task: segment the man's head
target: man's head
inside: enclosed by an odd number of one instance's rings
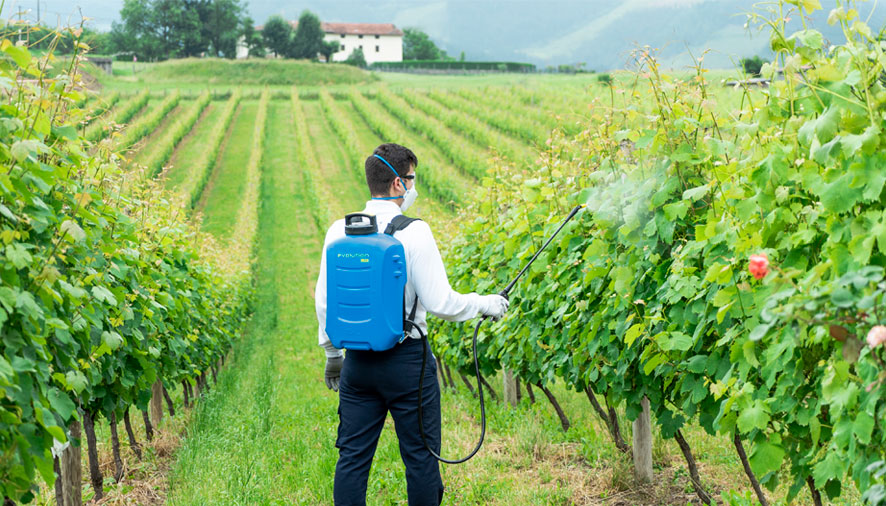
[[[411,188],[414,184],[414,180],[410,181],[418,162],[414,153],[406,147],[392,143],[386,143],[378,146],[365,162],[365,171],[367,183],[372,197],[399,197],[403,195],[407,188]],[[387,166],[377,155],[387,161],[392,167]],[[396,171],[397,175],[392,171],[391,167]]]

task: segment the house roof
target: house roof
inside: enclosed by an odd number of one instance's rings
[[[388,23],[332,23],[322,22],[321,27],[325,33],[353,35],[380,35],[403,36],[403,31],[397,28],[394,24]],[[288,21],[294,31],[297,29],[298,21]],[[261,31],[264,25],[257,25],[256,30]]]
[[[322,25],[323,30],[327,33],[354,35],[397,35],[401,36],[404,34],[402,30],[396,28],[394,24],[386,23],[324,23]]]

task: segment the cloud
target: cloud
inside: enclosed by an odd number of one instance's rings
[[[418,28],[427,33],[436,41],[444,43],[449,43],[449,33],[448,26],[450,22],[449,9],[446,1],[438,1],[432,3],[407,7],[399,9],[393,17],[392,21],[398,28]]]
[[[640,8],[649,7],[653,8],[674,7],[689,7],[712,0],[638,0],[634,3]]]
[[[642,4],[654,1],[666,1],[664,0],[626,0],[614,8],[600,15],[588,23],[562,36],[533,47],[519,51],[531,58],[545,60],[568,54],[573,50],[595,39],[608,27],[631,12],[643,7]]]

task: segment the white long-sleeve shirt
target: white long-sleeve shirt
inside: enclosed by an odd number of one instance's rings
[[[440,253],[428,224],[423,221],[415,221],[405,229],[393,234],[404,246],[407,268],[407,280],[405,292],[406,313],[410,312],[417,293],[418,305],[414,322],[427,334],[426,314],[430,313],[446,321],[466,321],[478,315],[482,309],[481,296],[476,293],[461,294],[451,288]],[[319,343],[326,351],[327,357],[341,356],[341,352],[332,345],[325,331],[327,303],[326,249],[333,242],[345,236],[344,218],[335,222],[326,233],[319,274],[315,290],[315,305],[319,326],[318,331]],[[395,202],[380,200],[369,200],[363,212],[376,215],[379,233],[383,232],[393,218],[402,213]],[[420,338],[419,333],[414,329],[409,337]]]

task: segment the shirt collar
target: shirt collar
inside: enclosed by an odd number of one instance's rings
[[[402,214],[399,205],[392,201],[382,200],[369,200],[366,204],[364,211],[371,214]]]

